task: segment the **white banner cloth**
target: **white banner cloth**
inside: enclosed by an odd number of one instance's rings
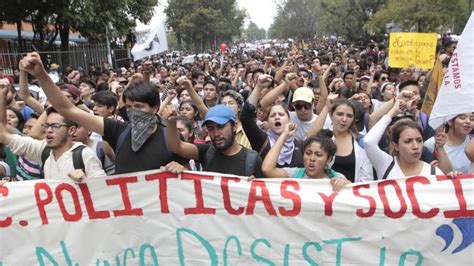
[[[280,265],[474,265],[474,259],[474,175],[468,175],[452,180],[443,176],[417,177],[349,185],[335,195],[328,180],[270,179],[248,179],[211,173],[189,172],[177,175],[166,172],[150,171],[103,179],[91,179],[79,185],[67,180],[47,180],[12,182],[0,187],[0,265],[159,265]]]

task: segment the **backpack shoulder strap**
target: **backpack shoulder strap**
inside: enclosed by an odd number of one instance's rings
[[[293,178],[295,178],[300,179],[304,177],[305,172],[305,168],[303,167],[299,168],[297,168],[293,176]]]
[[[121,132],[117,140],[114,151],[116,155],[117,155],[122,145],[125,140],[125,139],[129,134],[131,131],[131,123],[128,123],[124,131]]]
[[[49,147],[45,147],[42,152],[41,155],[41,168],[42,172],[44,170],[44,166],[45,162],[48,158],[50,156],[51,148]]]
[[[212,161],[215,155],[216,150],[215,149],[213,145],[210,145],[210,146],[207,151],[205,157],[204,162],[202,162],[203,170],[206,171],[207,171],[211,161]]]
[[[83,149],[87,146],[83,145],[79,145],[81,146],[78,146],[72,150],[72,157],[73,161],[74,169],[80,169],[84,171],[85,173],[85,167],[83,159],[82,154]]]
[[[247,149],[245,161],[245,174],[246,176],[250,176],[255,174],[255,171],[257,159],[259,154],[255,151],[250,149]]]
[[[423,130],[425,130],[427,128],[428,124],[428,115],[424,112],[420,111],[420,122],[421,120]]]
[[[165,128],[162,124],[158,124],[158,125],[160,128],[161,132],[163,135],[164,140],[165,144],[165,147],[167,151],[168,155],[172,156],[171,150],[169,148],[168,143],[167,130],[165,130]]]
[[[392,161],[385,172],[382,178],[382,180],[385,180],[386,179],[388,175],[391,171],[394,166],[395,162],[395,159],[392,160]]]
[[[105,159],[105,153],[103,145],[103,141],[98,141],[96,147],[96,154],[101,162],[102,164],[103,165],[104,165]]]

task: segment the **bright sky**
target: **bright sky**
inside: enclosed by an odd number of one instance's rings
[[[259,28],[263,28],[267,30],[272,23],[273,22],[273,18],[276,14],[276,5],[273,0],[237,0],[239,8],[246,8],[249,18],[245,22],[246,26],[250,20],[257,24]],[[156,21],[164,20],[164,16],[163,12],[164,8],[167,4],[166,0],[159,1],[165,4],[160,4],[156,9],[155,15],[150,23],[154,25]],[[138,31],[145,29],[149,27],[140,23],[137,20],[137,27],[136,27]]]
[[[276,5],[273,0],[236,0],[240,8],[245,8],[249,16],[248,20],[250,20],[257,24],[259,28],[263,28],[267,30],[273,22],[273,19],[276,14]],[[248,22],[247,20],[245,26]]]

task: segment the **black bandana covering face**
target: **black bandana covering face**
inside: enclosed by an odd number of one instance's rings
[[[127,112],[128,117],[132,125],[131,128],[131,133],[132,141],[131,139],[132,151],[137,152],[145,142],[152,134],[157,124],[157,118],[154,113],[144,112],[138,110],[132,109],[128,109]]]

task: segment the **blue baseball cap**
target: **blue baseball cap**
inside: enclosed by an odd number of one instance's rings
[[[223,125],[230,121],[234,122],[235,124],[236,120],[236,117],[234,113],[230,108],[225,105],[220,104],[213,107],[209,109],[206,115],[205,119],[202,123],[203,126],[208,122],[210,121],[220,125]]]

